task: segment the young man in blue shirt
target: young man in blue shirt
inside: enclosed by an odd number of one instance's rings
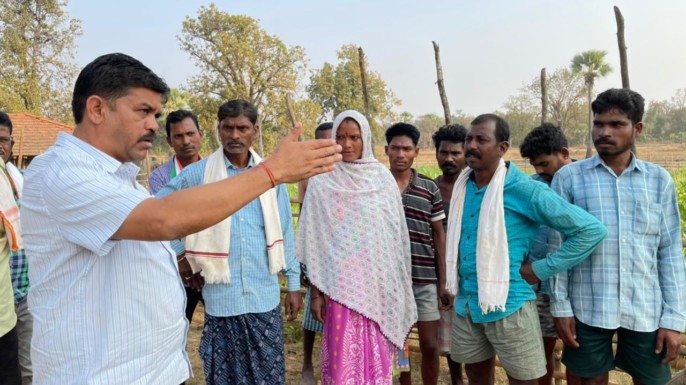
[[[607,227],[608,236],[589,258],[565,274],[559,274],[551,281],[552,299],[551,308],[560,338],[565,342],[563,362],[570,371],[580,376],[584,385],[608,384],[608,371],[618,367],[630,374],[635,384],[663,385],[669,381],[671,373],[668,363],[678,356],[680,348],[680,334],[686,326],[686,292],[682,286],[686,279],[679,214],[674,183],[668,172],[659,166],[638,159],[630,150],[643,130],[644,99],[639,93],[626,89],[610,89],[600,94],[592,104],[593,118],[592,138],[598,155],[564,167],[555,176],[551,187],[563,197],[596,217]],[[560,236],[551,232],[550,246],[553,251],[560,243]],[[616,332],[618,336],[616,355],[613,355],[612,338]]]

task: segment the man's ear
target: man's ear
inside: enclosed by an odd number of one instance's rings
[[[96,95],[92,95],[87,98],[86,103],[84,117],[92,123],[96,125],[101,124],[105,119],[108,112],[113,109],[109,102],[100,96]]]
[[[636,136],[635,134],[636,137],[640,137],[641,134],[643,129],[643,122],[638,122],[634,127],[635,132]]]
[[[567,147],[562,147],[559,152],[565,160],[569,159],[570,155],[569,150]]]
[[[510,146],[510,143],[507,141],[503,141],[498,144],[498,146],[501,158],[507,152]]]

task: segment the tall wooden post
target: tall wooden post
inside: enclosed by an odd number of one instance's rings
[[[542,68],[540,73],[541,93],[541,104],[542,108],[541,113],[541,126],[547,121],[548,103],[547,91],[546,76],[546,69]]]
[[[439,45],[434,41],[432,41],[434,49],[437,74],[437,84],[444,112],[444,117],[446,125],[451,123],[452,118],[447,96],[444,85],[442,66],[441,64],[440,55]]]
[[[625,43],[624,24],[624,19],[619,8],[616,6],[614,6],[614,10],[617,27],[617,34],[618,44],[620,59],[621,75],[622,83],[622,88],[630,88],[629,76],[628,63],[627,52],[627,48]]]
[[[624,19],[620,9],[616,6],[614,6],[614,11],[617,27],[617,36],[620,61],[620,68],[622,83],[622,88],[630,89],[627,50],[625,41],[624,24]],[[636,142],[632,146],[632,152],[637,155]]]
[[[369,101],[367,85],[366,77],[365,60],[364,50],[360,47],[358,49],[359,64],[361,76],[362,87],[363,97],[364,103],[365,115],[371,126],[370,114]]]

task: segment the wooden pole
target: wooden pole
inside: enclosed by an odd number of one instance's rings
[[[434,41],[432,41],[434,49],[437,74],[437,83],[442,104],[444,112],[444,116],[446,125],[451,123],[451,114],[447,96],[444,85],[442,66],[441,64],[440,55],[439,45]]]
[[[541,124],[544,124],[547,120],[548,105],[546,77],[546,69],[542,68],[540,73],[541,101]]]
[[[286,104],[289,117],[294,128],[296,126],[297,122],[291,100],[290,94],[286,94]],[[299,140],[302,141],[304,140],[304,135],[301,131],[301,135],[299,136]]]
[[[358,49],[359,64],[361,76],[362,87],[363,97],[364,103],[365,115],[371,126],[368,92],[366,78],[365,59],[364,50],[360,46]]]
[[[23,124],[20,128],[19,143],[19,147],[17,164],[17,168],[22,169],[26,167],[23,163],[24,163],[23,157],[24,151],[24,129]]]
[[[622,88],[630,89],[627,50],[625,41],[624,24],[624,19],[620,9],[616,6],[614,6],[614,11],[617,27],[617,36],[620,61],[620,68],[622,83]],[[637,149],[635,141],[632,146],[632,152],[637,155]]]
[[[629,74],[628,67],[627,48],[625,43],[624,24],[624,19],[622,14],[620,10],[617,6],[614,6],[614,11],[617,27],[617,35],[619,51],[621,72],[622,86],[624,88],[630,88]]]

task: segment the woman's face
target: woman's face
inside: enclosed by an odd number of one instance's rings
[[[336,132],[336,141],[342,148],[342,155],[343,161],[349,162],[361,159],[363,152],[363,142],[360,128],[357,122],[351,119],[345,119],[339,126]]]

